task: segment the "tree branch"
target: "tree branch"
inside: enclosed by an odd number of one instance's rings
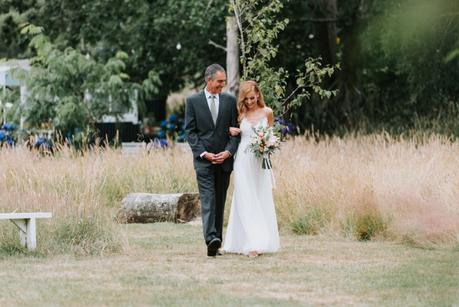
[[[282,103],[283,109],[282,115],[281,113],[280,117],[283,117],[289,111],[288,106],[288,104],[287,104],[290,99],[291,98],[302,88],[304,88],[304,86],[297,86],[297,88],[291,92],[289,96],[287,98],[286,97]]]
[[[233,5],[233,9],[236,20],[240,34],[241,52],[243,68],[244,71],[245,69],[245,54],[246,50],[245,46],[244,35],[241,21],[240,17],[240,11],[237,5],[235,0],[231,0],[231,4]]]
[[[208,5],[207,3],[206,11],[210,8],[213,2],[213,0],[209,0]]]
[[[211,45],[212,45],[217,48],[222,49],[226,52],[227,52],[227,48],[214,42],[211,40],[210,39],[208,43]]]

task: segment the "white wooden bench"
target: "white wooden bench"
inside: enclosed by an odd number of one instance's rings
[[[133,154],[137,154],[141,152],[146,149],[146,144],[142,142],[122,142],[121,145],[122,153],[126,155]]]
[[[34,213],[0,213],[0,220],[9,220],[16,225],[19,229],[20,239],[21,245],[25,247],[29,250],[33,250],[37,247],[36,232],[36,219],[43,218],[52,218],[52,212],[36,212]]]

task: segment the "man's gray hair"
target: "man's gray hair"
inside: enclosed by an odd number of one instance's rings
[[[217,64],[212,64],[206,68],[204,78],[206,83],[209,79],[216,77],[215,76],[215,75],[218,71],[225,72],[225,70],[221,65]]]

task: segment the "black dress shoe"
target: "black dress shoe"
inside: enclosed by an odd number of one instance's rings
[[[219,238],[215,238],[211,240],[207,246],[207,255],[212,257],[217,256],[218,249],[221,247],[221,241]]]

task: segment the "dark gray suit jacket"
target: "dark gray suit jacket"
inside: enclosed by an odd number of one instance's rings
[[[228,93],[223,93],[219,94],[219,107],[216,125],[214,125],[211,114],[204,91],[188,96],[186,100],[185,125],[185,131],[187,139],[193,153],[195,169],[203,167],[211,167],[212,164],[207,160],[199,156],[204,152],[217,153],[227,150],[231,153],[231,157],[225,160],[222,166],[223,170],[230,172],[233,168],[233,157],[236,152],[241,136],[235,137],[229,136],[229,127],[237,127],[237,115],[236,98]]]

